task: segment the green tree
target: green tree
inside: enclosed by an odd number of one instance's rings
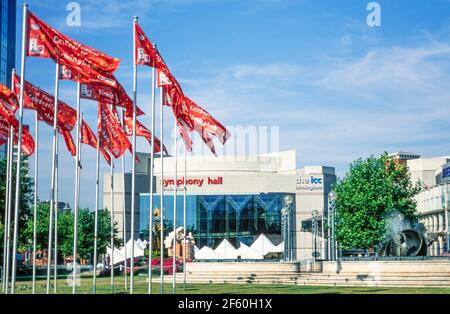
[[[333,188],[336,195],[336,232],[339,243],[343,249],[357,248],[362,249],[367,249],[375,247],[383,241],[387,234],[387,222],[390,216],[395,213],[400,213],[415,224],[417,220],[416,202],[413,197],[420,191],[420,187],[412,184],[407,166],[396,163],[385,153],[378,158],[372,156],[366,159],[358,159],[351,164],[349,171],[343,179],[338,181]]]
[[[19,233],[23,229],[31,213],[31,204],[34,196],[33,191],[33,179],[28,176],[29,170],[28,160],[26,156],[22,156],[21,169],[21,178],[19,206]],[[0,160],[0,218],[1,224],[4,228],[5,223],[5,215],[6,187],[6,175],[7,161],[6,158]],[[12,216],[14,215],[14,203],[16,180],[16,175],[17,164],[13,163],[12,171],[13,175],[12,182],[12,203],[11,201],[12,209]],[[3,235],[4,233],[3,228],[1,228],[0,255],[3,256]],[[19,241],[19,248],[25,246],[27,242]],[[13,223],[11,223],[11,234],[13,229]],[[10,221],[13,222],[13,216]]]
[[[79,209],[79,241],[78,254],[80,258],[86,259],[93,256],[94,248],[95,218],[95,213],[87,209]],[[101,209],[98,213],[98,254],[101,255],[106,253],[107,246],[109,246],[111,237],[110,214],[107,209]],[[114,246],[119,248],[122,244],[122,239],[118,238],[118,234],[117,221],[114,224]]]
[[[87,259],[92,256],[94,249],[94,221],[95,217],[94,213],[88,209],[79,209],[78,224],[78,245],[77,249],[79,258]],[[58,257],[61,263],[67,256],[73,256],[73,235],[74,215],[72,211],[58,210]],[[50,207],[48,203],[39,203],[37,209],[37,249],[42,249],[46,250],[48,246],[48,235],[49,213]],[[110,242],[110,215],[107,209],[99,209],[98,232],[98,255],[106,254],[106,248]],[[33,238],[33,216],[32,214],[26,222],[25,226],[21,233],[22,242],[25,243]],[[121,245],[121,239],[117,238],[118,231],[116,222],[114,229],[115,246],[118,247]]]

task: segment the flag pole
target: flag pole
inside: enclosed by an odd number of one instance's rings
[[[82,121],[82,116],[80,110],[81,103],[80,90],[81,89],[80,82],[77,82],[77,102],[76,108],[77,112],[76,127],[76,151],[75,174],[75,184],[74,207],[74,224],[73,235],[74,233],[73,242],[73,261],[72,284],[72,294],[76,294],[77,258],[77,252],[78,230],[78,219],[79,197],[79,188],[80,166],[80,160],[81,156],[80,147],[80,128]]]
[[[127,241],[127,235],[126,216],[125,187],[125,159],[123,154],[121,158],[122,174],[123,181],[122,190],[122,198],[123,220],[123,230],[124,252],[124,256],[125,260],[124,263],[125,273],[124,277],[125,281],[125,290],[128,290],[128,285],[127,264],[127,245],[126,247]],[[121,123],[123,128],[125,127],[124,120],[124,110],[125,109],[121,108]]]
[[[59,188],[58,190],[59,182],[59,135],[60,134],[56,133],[55,144],[56,142],[56,152],[55,161],[56,159],[55,168],[55,179],[54,214],[54,252],[53,250],[54,258],[53,256],[54,262],[54,285],[53,287],[55,295],[57,292],[57,252],[58,245],[57,241],[58,231],[58,221],[59,199]]]
[[[98,234],[98,220],[99,198],[99,172],[100,150],[100,138],[99,136],[97,140],[96,159],[96,184],[95,201],[94,224],[94,262],[93,260],[94,265],[93,280],[93,294],[97,293],[96,292],[96,282],[97,260],[97,256]]]
[[[110,179],[110,192],[111,190],[110,201],[111,212],[110,221],[110,243],[111,249],[110,264],[110,268],[111,272],[110,277],[111,291],[114,295],[114,157],[111,153]],[[112,103],[111,106],[113,106]]]
[[[160,185],[161,183],[160,202],[160,237],[160,293],[163,294],[164,292],[164,268],[163,264],[164,258],[164,155],[163,151],[164,143],[163,138],[164,140],[163,125],[164,125],[163,120],[164,116],[163,111],[163,87],[161,87],[160,92],[160,141],[161,149],[160,153],[161,165],[161,180]]]
[[[7,281],[8,281],[6,274],[9,266],[7,262],[7,258],[9,261],[9,254],[7,253],[9,250],[9,245],[7,249],[7,243],[9,244],[10,239],[9,238],[9,216],[10,210],[9,201],[10,197],[9,196],[11,188],[11,175],[9,169],[9,165],[12,163],[9,152],[13,149],[11,138],[11,133],[14,132],[11,125],[8,132],[8,143],[7,145],[8,153],[6,157],[6,171],[5,208],[5,215],[4,213],[5,220],[3,236],[3,257],[2,280],[2,285],[3,293],[8,293],[7,289],[8,285]]]
[[[35,118],[35,156],[34,189],[35,193],[34,194],[34,200],[33,223],[33,251],[32,256],[33,262],[32,267],[33,265],[32,276],[32,294],[35,294],[36,278],[36,258],[37,236],[37,212],[38,190],[38,186],[39,164],[39,134],[38,113],[36,109]]]
[[[24,93],[25,61],[27,33],[27,9],[28,5],[23,3],[23,7],[22,46],[21,73],[21,86],[20,90],[19,111],[19,116],[18,143],[17,165],[16,178],[15,200],[14,221],[13,256],[12,273],[12,284],[11,291],[13,295],[15,292],[16,272],[17,266],[17,254],[18,238],[19,234],[18,230],[19,226],[18,224],[19,220],[20,202],[20,191],[21,161],[21,151],[22,141],[23,121]]]
[[[6,286],[6,294],[8,294],[9,288],[9,283],[10,275],[9,271],[10,267],[10,255],[11,233],[11,222],[12,200],[12,187],[13,183],[12,178],[13,174],[12,173],[13,166],[14,134],[14,130],[12,126],[10,126],[9,140],[10,144],[10,148],[8,153],[8,157],[10,161],[8,170],[10,181],[9,179],[8,199],[7,210],[8,208],[7,219],[7,226],[5,226],[7,236],[6,259],[6,278],[5,282]]]
[[[184,191],[183,200],[183,226],[184,232],[183,259],[183,284],[185,290],[186,288],[186,238],[187,234],[186,225],[186,215],[187,195],[187,165],[186,152],[186,148],[185,146],[184,153],[184,186],[183,193]]]
[[[3,292],[7,294],[8,293],[9,273],[9,258],[10,236],[10,219],[11,211],[12,177],[12,165],[13,161],[12,154],[10,157],[10,152],[12,152],[14,148],[14,144],[13,143],[14,139],[13,134],[14,131],[13,126],[10,125],[8,133],[7,153],[6,184],[5,195],[4,234],[4,252],[3,257],[2,280],[2,284]],[[12,90],[14,87],[15,69],[12,69],[12,77],[11,84]]]
[[[54,102],[53,140],[52,161],[51,193],[50,208],[49,229],[47,259],[47,280],[46,293],[49,294],[50,292],[51,261],[52,243],[53,231],[52,233],[53,223],[53,211],[55,206],[56,184],[55,186],[56,176],[56,168],[57,146],[57,139],[58,135],[57,130],[57,122],[58,104],[59,82],[60,65],[56,63],[55,91]]]
[[[136,154],[136,113],[137,91],[137,67],[135,54],[136,50],[136,28],[135,26],[138,22],[138,18],[139,17],[135,16],[133,22],[133,125],[132,148],[132,176],[131,199],[131,237],[132,241],[131,244],[130,279],[130,294],[133,294],[134,290],[134,226],[135,204],[135,176]]]
[[[174,233],[173,238],[173,247],[172,254],[173,252],[172,265],[173,276],[172,281],[172,293],[175,294],[176,290],[176,224],[177,202],[177,148],[177,119],[174,114],[174,184],[173,215],[173,229]]]
[[[152,294],[152,263],[153,241],[153,192],[154,186],[153,182],[154,168],[154,146],[155,139],[154,135],[155,129],[155,104],[156,96],[155,98],[156,87],[155,74],[156,72],[154,67],[152,67],[152,93],[151,122],[151,134],[150,173],[150,195],[149,218],[149,259],[148,290],[148,294]],[[161,144],[160,153],[163,150]]]
[[[5,188],[5,196],[4,217],[4,229],[3,250],[3,254],[2,275],[2,291],[4,294],[5,290],[5,279],[6,257],[6,244],[7,234],[6,230],[7,220],[7,204],[8,200],[9,180],[9,171],[8,173],[10,159],[9,161],[9,153],[8,155],[10,143],[9,138],[9,129],[8,131],[7,152],[7,154],[6,159],[7,157]]]

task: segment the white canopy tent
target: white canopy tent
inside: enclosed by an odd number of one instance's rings
[[[147,241],[142,241],[139,239],[135,241],[134,250],[134,255],[135,257],[139,257],[144,256],[144,252],[147,244]],[[119,263],[124,261],[125,259],[125,247],[123,247],[119,249],[118,248],[114,248],[114,264]],[[127,258],[130,258],[131,256],[132,243],[132,239],[131,239],[127,242],[126,246]],[[111,256],[111,248],[107,246],[107,254]]]
[[[214,251],[220,255],[223,256],[223,259],[236,259],[237,257],[237,251],[235,247],[226,239],[224,239]]]
[[[219,260],[224,258],[212,249],[206,246],[205,246],[197,252],[195,253],[195,257],[196,259],[207,260],[217,259]]]
[[[283,253],[284,251],[284,241],[280,243],[276,246],[274,251],[272,252],[275,253]]]
[[[252,249],[263,256],[276,251],[276,246],[263,234],[261,234],[250,247]]]
[[[241,259],[258,260],[259,260],[263,259],[263,255],[260,254],[245,244],[241,242],[240,243],[240,247],[236,250],[236,254],[238,257],[239,255]]]

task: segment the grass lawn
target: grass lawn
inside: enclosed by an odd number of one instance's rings
[[[180,294],[276,294],[450,294],[450,287],[446,288],[423,288],[401,287],[385,288],[387,287],[337,287],[315,286],[272,285],[266,285],[248,284],[244,285],[234,284],[188,284],[186,290],[181,283],[177,285],[177,293]],[[105,278],[97,278],[97,294],[111,294],[110,277]],[[135,276],[135,294],[147,294],[147,286],[146,277],[142,276]],[[81,286],[77,287],[77,293],[82,294],[87,294],[92,293],[92,278],[81,278]],[[16,294],[31,294],[31,281],[16,281]],[[67,285],[67,279],[59,279],[57,286],[57,294],[70,294],[72,291],[72,287]],[[115,277],[115,293],[121,294],[128,293],[124,288],[124,277]],[[42,294],[46,292],[45,283],[45,279],[37,280],[36,289],[37,293]],[[171,280],[167,280],[165,286],[165,293],[172,293],[172,288]],[[156,294],[160,294],[160,284],[154,281],[152,292]],[[51,291],[53,294],[53,287]]]

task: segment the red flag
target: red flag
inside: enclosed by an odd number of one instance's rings
[[[15,115],[14,111],[10,110],[9,106],[8,105],[5,101],[1,100],[0,101],[0,115],[1,121],[5,121],[4,122],[9,124],[16,128],[17,127],[18,129],[19,124],[15,116]]]
[[[25,80],[24,97],[24,108],[38,111],[38,119],[45,122],[51,126],[53,126],[54,114],[54,96],[37,87]],[[58,101],[58,127],[71,131],[73,130],[76,123],[77,114],[75,109],[74,109],[62,101]],[[17,94],[20,90],[20,77],[15,74],[14,81],[14,89]]]
[[[82,120],[81,129],[81,135],[80,139],[81,143],[88,145],[94,148],[95,150],[97,147],[97,139],[93,131],[84,120]]]
[[[129,112],[133,113],[133,103],[131,99],[128,95],[125,90],[119,82],[117,82],[117,87],[115,88],[97,84],[80,84],[80,97],[84,99],[99,101],[125,108]],[[139,116],[145,113],[138,107],[136,109],[136,115]]]
[[[206,131],[200,132],[202,131],[197,130],[197,131],[200,135],[205,144],[207,145],[213,154],[217,157],[218,157],[214,144],[212,139]]]
[[[84,120],[82,120],[81,129],[81,137],[80,139],[81,143],[88,145],[95,149],[97,149],[97,139],[93,131]],[[110,155],[105,149],[104,147],[100,146],[100,151],[104,157],[108,164],[111,164],[111,160]]]
[[[145,137],[147,141],[151,144],[152,140],[152,135],[151,131],[147,129],[143,124],[136,120],[136,136],[138,136]],[[133,136],[133,119],[131,115],[129,113],[125,112],[123,116],[123,121],[124,129],[125,133],[129,136]],[[154,139],[154,151],[155,153],[160,152],[161,148],[160,144],[161,144],[159,139],[155,136]]]
[[[76,156],[76,146],[70,132],[66,129],[62,128],[58,128],[59,133],[63,136],[66,146],[68,150],[71,154],[72,156]]]
[[[186,150],[190,152],[192,151],[192,141],[188,133],[188,128],[187,128],[179,122],[177,121],[178,128],[180,135],[183,140],[184,144]]]
[[[0,101],[2,101],[5,106],[10,110],[14,112],[16,112],[19,107],[19,103],[16,94],[3,84],[0,84]]]
[[[229,139],[231,135],[225,127],[213,117],[205,110],[199,106],[187,97],[185,97],[185,101],[190,118],[193,122],[195,129],[199,129],[201,132],[205,131],[212,135],[216,136],[223,145]]]
[[[116,81],[111,73],[116,70],[120,62],[120,59],[112,58],[100,52],[82,44],[63,35],[45,23],[30,12],[29,12],[27,21],[28,25],[28,48],[27,55],[36,57],[49,58],[63,66],[68,66],[74,70],[80,76],[76,78],[81,82],[87,80],[111,86],[116,86]]]
[[[90,68],[108,72],[114,72],[118,67],[120,63],[119,59],[110,57],[99,51],[78,42],[64,35],[45,23],[32,13],[28,11],[28,48],[27,55],[36,57],[51,58],[57,63],[64,64],[58,61],[64,60],[70,64],[75,64]]]
[[[29,157],[34,153],[35,145],[34,141],[31,135],[27,126],[23,126],[22,133],[22,143],[21,150],[25,155]],[[6,143],[6,141],[9,137],[10,124],[4,119],[0,119],[0,142]],[[18,140],[18,127],[19,121],[18,123],[17,119],[13,125],[14,138],[14,142],[17,146]]]
[[[100,144],[101,147],[105,147],[115,158],[119,158],[127,149],[131,149],[131,144],[128,139],[124,131],[121,126],[114,106],[99,101],[98,113],[99,117],[98,122],[98,128]]]
[[[136,64],[147,65],[159,69],[169,76],[170,72],[167,66],[157,50],[149,40],[141,28],[138,23],[134,22],[136,35],[135,39],[135,48],[136,46],[135,56]]]

